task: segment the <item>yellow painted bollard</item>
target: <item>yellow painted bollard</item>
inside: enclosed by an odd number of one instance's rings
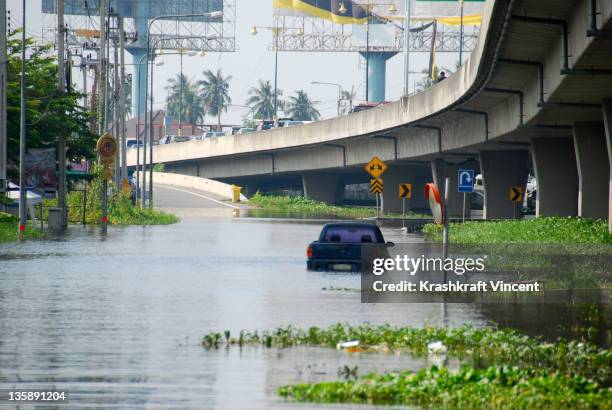
[[[240,202],[241,190],[243,188],[235,185],[232,185],[232,201],[233,203],[237,203]]]

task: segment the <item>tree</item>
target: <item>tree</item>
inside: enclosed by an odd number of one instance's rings
[[[296,95],[288,98],[285,105],[286,113],[290,115],[295,121],[315,121],[320,119],[320,113],[314,106],[317,102],[312,101],[304,90],[297,90]]]
[[[448,77],[451,73],[452,75],[452,71],[446,68],[439,68],[438,66],[434,66],[434,74],[432,79],[430,70],[426,69],[422,70],[423,76],[421,80],[417,83],[416,87],[418,91],[424,91],[432,86],[437,83],[437,80],[440,74],[443,70]]]
[[[199,97],[203,104],[205,113],[217,117],[217,130],[221,132],[221,116],[222,112],[227,112],[227,108],[231,103],[231,99],[229,95],[229,83],[232,77],[231,76],[223,77],[222,70],[220,69],[214,74],[210,69],[203,72],[205,79],[197,82],[201,89]]]
[[[258,87],[251,87],[248,92],[249,96],[245,104],[251,108],[249,112],[253,118],[265,120],[269,120],[273,119],[275,115],[274,104],[274,90],[269,80],[259,80],[259,84]],[[282,94],[282,90],[277,90],[277,100]],[[282,105],[280,101],[278,101],[278,107]]]
[[[83,95],[78,93],[59,94],[57,88],[57,69],[56,58],[52,55],[53,45],[36,46],[33,39],[29,38],[25,41],[28,54],[26,65],[26,122],[27,148],[55,147],[57,143],[57,138],[62,132],[66,139],[68,161],[78,162],[83,159],[93,159],[97,136],[89,130],[89,124],[92,114],[79,105]],[[7,157],[10,168],[15,169],[19,161],[20,112],[21,48],[20,29],[9,34],[7,49],[8,58],[7,73],[7,122],[8,142]]]
[[[347,103],[348,104],[343,104],[341,108],[341,115],[343,115],[349,113],[353,108],[353,101],[356,97],[356,93],[354,87],[353,88],[352,86],[350,91],[346,90],[342,90],[341,93],[341,101],[346,101]]]
[[[165,88],[168,92],[166,102],[166,113],[174,119],[178,119],[180,111],[182,121],[192,124],[192,132],[195,124],[203,121],[205,114],[205,109],[199,94],[198,85],[189,80],[185,75],[179,74],[174,78],[169,79]],[[182,89],[182,98],[181,95],[181,87]]]

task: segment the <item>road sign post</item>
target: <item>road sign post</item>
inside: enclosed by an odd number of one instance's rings
[[[445,180],[444,203],[443,222],[443,258],[445,261],[448,256],[449,230],[449,224],[448,211],[447,213],[449,202],[450,178],[447,177]],[[447,273],[445,268],[444,270],[443,283],[445,284],[447,281]]]
[[[518,209],[523,201],[523,187],[519,186],[512,186],[509,190],[509,199],[511,203],[512,201],[513,207],[513,218],[516,219],[518,218]]]
[[[462,218],[462,222],[465,222],[467,195],[469,193],[473,193],[474,187],[474,170],[468,169],[459,169],[458,172],[458,192],[463,194],[463,203]]]
[[[405,230],[405,208],[406,198],[411,199],[412,195],[412,184],[408,183],[403,183],[399,184],[399,190],[398,194],[399,196],[402,200],[402,230]]]
[[[108,223],[108,180],[113,177],[114,162],[118,151],[118,146],[117,141],[110,133],[106,133],[98,139],[96,148],[103,167],[102,174],[103,185],[102,200],[102,226],[104,230]]]
[[[380,211],[382,208],[382,195],[384,187],[383,184],[383,180],[379,177],[389,168],[386,164],[375,155],[365,167],[364,166],[365,171],[373,177],[370,182],[370,192],[375,194],[376,200],[376,216],[378,220]]]

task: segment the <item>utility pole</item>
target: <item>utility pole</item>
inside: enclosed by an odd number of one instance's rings
[[[120,142],[121,164],[121,177],[124,181],[128,179],[127,166],[127,161],[126,157],[127,153],[126,128],[126,113],[125,109],[126,105],[126,96],[125,89],[126,91],[125,62],[125,42],[124,21],[123,17],[119,15],[118,17],[119,33],[120,59],[120,86],[119,90],[120,94],[119,97],[120,119]]]
[[[6,191],[7,179],[6,171],[7,153],[6,155],[7,147],[7,96],[7,27],[6,4],[6,0],[0,0],[0,195]]]
[[[98,107],[98,132],[101,136],[106,130],[106,114],[105,110],[106,80],[106,54],[105,50],[106,48],[105,11],[105,0],[100,0],[99,7],[100,5],[100,37],[98,63]]]
[[[120,118],[119,95],[119,67],[118,63],[119,59],[118,44],[118,39],[116,36],[118,33],[117,27],[114,27],[113,44],[113,96],[112,100],[113,104],[113,136],[120,142]],[[120,189],[121,178],[120,155],[115,156],[115,185],[116,189]],[[118,22],[116,13],[113,18],[116,23]],[[118,147],[122,147],[120,143]]]
[[[462,63],[463,48],[464,26],[464,0],[459,0],[460,2],[460,35],[459,56],[459,64],[461,67]]]
[[[60,222],[62,228],[67,226],[66,188],[66,176],[65,172],[66,164],[65,130],[61,129],[58,136],[58,179],[57,183],[58,197],[58,205],[61,211]],[[64,14],[64,0],[56,0],[57,10],[57,25],[58,69],[58,95],[63,96],[66,92],[65,59],[65,37]]]
[[[23,235],[25,231],[27,220],[27,202],[25,162],[26,150],[26,0],[22,0],[22,7],[23,14],[22,21],[22,39],[21,62],[20,119],[20,124],[19,173],[19,211],[20,221],[19,225],[20,239],[23,239]]]
[[[107,82],[106,77],[106,14],[106,7],[105,0],[100,0],[99,4],[100,28],[99,73],[99,80],[98,85],[99,89],[98,98],[98,130],[100,135],[103,135],[106,131],[106,97],[107,91],[106,86]],[[105,229],[108,222],[108,180],[103,177],[102,198],[102,228]]]

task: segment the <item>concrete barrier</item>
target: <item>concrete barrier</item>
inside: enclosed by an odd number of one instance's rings
[[[223,199],[232,200],[233,193],[232,189],[232,185],[209,179],[172,173],[153,172],[153,183],[156,184],[168,185],[192,189],[209,193],[222,197]],[[246,196],[241,194],[240,198],[243,202],[248,200]],[[147,178],[150,176],[147,172]]]

